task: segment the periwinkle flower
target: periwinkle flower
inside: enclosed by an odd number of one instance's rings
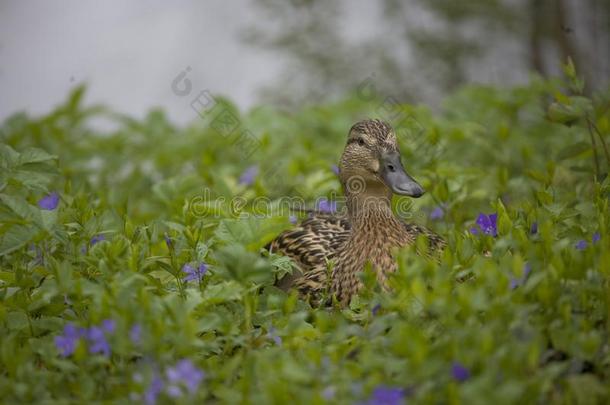
[[[116,321],[115,321],[112,319],[106,319],[102,321],[101,328],[105,333],[114,333],[116,326]]]
[[[464,366],[461,363],[457,362],[453,362],[451,369],[451,374],[454,379],[459,382],[464,382],[470,378],[470,371]]]
[[[172,248],[172,240],[168,234],[167,232],[165,233],[164,234],[164,239],[167,247],[170,249]]]
[[[139,344],[141,340],[142,329],[140,325],[138,324],[134,324],[130,329],[129,336],[131,341],[135,344]]]
[[[206,263],[202,263],[196,268],[188,264],[184,265],[182,271],[188,274],[183,279],[184,282],[195,281],[200,281],[206,273],[208,268]]]
[[[477,227],[471,228],[471,233],[477,235],[480,231],[484,234],[489,235],[496,237],[497,235],[497,214],[495,213],[487,215],[482,213],[480,213],[476,221]]]
[[[580,239],[574,246],[576,250],[584,250],[588,247],[588,243],[585,239]],[[591,241],[594,245],[595,244],[600,241],[601,237],[600,233],[599,232],[595,232],[592,236]]]
[[[110,346],[106,339],[104,331],[101,327],[93,326],[87,330],[86,337],[89,343],[89,352],[93,354],[100,353],[107,357],[110,355]]]
[[[90,243],[91,246],[93,246],[98,243],[102,241],[106,240],[104,235],[100,234],[91,238]]]
[[[177,386],[180,384],[184,384],[190,393],[194,393],[205,376],[204,372],[196,367],[189,359],[182,359],[175,366],[167,369],[166,373],[168,380],[172,385]]]
[[[597,243],[601,238],[601,236],[599,232],[595,232],[592,237],[592,243]]]
[[[267,337],[272,340],[274,341],[274,342],[277,346],[281,346],[282,344],[282,340],[280,336],[278,335],[277,335],[275,327],[271,326],[268,331]]]
[[[294,215],[290,215],[289,218],[289,222],[294,225],[296,225],[298,221],[298,217]]]
[[[375,316],[376,316],[381,308],[381,304],[377,303],[379,304],[374,305],[371,311],[372,315]]]
[[[158,395],[163,391],[164,383],[160,376],[155,375],[152,380],[149,386],[146,390],[143,397],[144,402],[148,405],[152,405],[156,404],[157,399]]]
[[[430,219],[435,220],[439,220],[443,218],[444,216],[444,210],[441,206],[437,206],[431,211],[430,215]]]
[[[55,338],[55,344],[60,353],[63,357],[67,357],[74,353],[77,344],[79,340],[83,335],[83,330],[74,326],[73,324],[66,324],[64,327],[64,331],[63,335],[57,336]]]
[[[38,201],[38,205],[41,209],[48,210],[55,210],[57,207],[59,203],[59,197],[58,193],[54,192],[53,192]]]
[[[522,277],[517,279],[517,278],[512,277],[510,281],[509,287],[511,290],[515,289],[521,285],[525,284],[525,282],[531,272],[531,266],[529,263],[525,263]]]
[[[395,405],[402,404],[406,396],[406,390],[402,388],[390,387],[381,385],[375,388],[372,393],[370,398],[367,404],[374,405]]]
[[[317,210],[321,212],[328,213],[333,213],[337,211],[336,202],[337,201],[330,201],[326,198],[320,198],[318,201],[317,206]]]
[[[336,389],[334,386],[328,386],[323,390],[321,394],[324,399],[328,401],[335,399]]]
[[[530,233],[530,234],[534,235],[538,233],[538,221],[537,223],[536,221],[531,224]]]
[[[332,166],[331,164],[331,168],[332,172],[336,175],[339,175],[339,172],[340,170],[338,166],[333,164]]]
[[[258,166],[254,165],[249,167],[240,175],[239,179],[239,183],[244,185],[248,185],[248,186],[253,184],[259,171]]]
[[[582,239],[575,244],[575,249],[580,250],[584,250],[587,248],[588,244],[586,240]]]

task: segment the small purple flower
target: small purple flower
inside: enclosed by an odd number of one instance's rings
[[[529,262],[526,262],[524,266],[524,271],[523,278],[524,280],[527,279],[527,278],[531,272],[532,271],[531,266]]]
[[[114,320],[110,319],[106,319],[102,321],[101,328],[105,333],[114,333],[114,332],[116,328],[116,323]]]
[[[163,380],[157,375],[153,377],[153,378],[149,386],[145,392],[143,397],[144,401],[147,405],[152,405],[156,404],[157,399],[158,395],[162,392],[164,385]]]
[[[78,328],[71,324],[66,324],[64,327],[64,331],[63,335],[57,336],[55,338],[55,344],[58,350],[60,350],[63,357],[67,357],[74,353],[77,344],[79,340],[83,335],[82,329]]]
[[[169,236],[167,232],[165,233],[164,234],[164,239],[166,244],[169,250],[170,249],[172,248],[172,240]]]
[[[89,352],[93,354],[100,353],[107,357],[110,355],[110,346],[108,343],[103,329],[99,327],[93,326],[87,330],[87,334],[86,336],[89,343]]]
[[[41,209],[48,210],[54,210],[57,208],[59,201],[59,197],[58,193],[54,192],[52,192],[52,193],[44,197],[38,201],[38,204]]]
[[[175,385],[169,385],[166,390],[169,396],[173,398],[177,398],[182,396],[183,394],[182,390],[179,386]]]
[[[197,391],[198,386],[205,376],[205,373],[199,369],[188,359],[183,359],[177,363],[175,367],[171,367],[165,372],[170,383],[176,385],[181,383],[185,385],[191,394]]]
[[[521,285],[525,284],[526,281],[528,277],[531,272],[531,266],[529,263],[525,263],[523,272],[523,276],[520,278],[516,278],[512,277],[510,281],[509,286],[510,290],[514,290],[515,289]]]
[[[597,243],[601,238],[601,236],[599,232],[597,232],[593,234],[592,239],[592,243]]]
[[[91,246],[93,246],[98,243],[105,240],[105,236],[101,234],[99,235],[97,235],[91,238],[90,243]]]
[[[274,342],[277,346],[281,346],[282,345],[282,341],[281,337],[277,335],[275,327],[271,326],[268,331],[267,337],[270,339],[274,341]]]
[[[188,264],[184,265],[182,270],[188,275],[182,279],[184,282],[195,281],[200,281],[203,277],[207,271],[207,264],[201,263],[196,269]]]
[[[329,200],[325,198],[321,198],[318,200],[317,209],[318,211],[328,213],[333,213],[337,211],[336,202],[337,201],[329,201]]]
[[[254,165],[249,167],[240,175],[239,179],[239,183],[244,185],[248,185],[248,186],[253,184],[259,171],[258,166]]]
[[[583,240],[579,240],[575,245],[575,247],[577,250],[581,250],[581,251],[586,249],[588,244],[586,240],[582,239]]]
[[[298,221],[298,217],[294,215],[290,215],[289,218],[289,222],[294,225],[296,225]]]
[[[487,215],[482,213],[480,213],[476,221],[478,228],[474,227],[470,230],[472,234],[478,234],[480,230],[484,234],[493,236],[497,236],[497,214],[491,214]]]
[[[130,335],[130,340],[135,344],[139,344],[141,340],[141,336],[142,330],[141,326],[139,324],[135,324],[130,328],[129,337]]]
[[[337,389],[333,386],[328,386],[323,390],[321,394],[324,399],[328,401],[329,401],[335,398],[336,390]]]
[[[375,316],[376,316],[381,308],[381,304],[377,303],[379,304],[374,305],[371,311],[372,315]]]
[[[369,400],[366,404],[375,405],[395,405],[402,404],[406,396],[406,392],[405,389],[401,388],[382,386],[377,386],[373,391]]]
[[[461,363],[457,362],[453,362],[451,369],[451,373],[453,378],[457,381],[459,382],[463,382],[469,379],[470,377],[470,371],[464,366]]]
[[[537,234],[538,230],[538,221],[537,223],[536,221],[531,224],[530,233],[530,234],[534,235]]]
[[[437,206],[431,211],[430,215],[430,219],[435,220],[439,220],[443,218],[444,216],[444,211],[442,207],[441,206]]]
[[[331,165],[331,169],[332,171],[335,175],[339,175],[339,167],[336,165]]]

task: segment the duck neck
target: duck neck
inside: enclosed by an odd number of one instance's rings
[[[397,221],[392,211],[391,204],[392,192],[384,186],[383,188],[375,189],[370,188],[358,194],[351,193],[347,193],[347,205],[349,218],[354,232],[366,232],[370,234],[373,226],[383,228],[394,225]]]

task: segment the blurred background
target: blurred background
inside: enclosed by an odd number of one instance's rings
[[[185,70],[194,90],[209,90],[211,94],[227,96],[243,110],[262,102],[289,109],[331,100],[362,88],[372,78],[379,93],[389,94],[400,102],[423,103],[436,107],[444,94],[465,83],[479,82],[503,86],[527,82],[532,74],[555,76],[569,55],[585,80],[585,93],[590,94],[607,89],[610,75],[610,2],[603,0],[472,0],[460,2],[448,0],[344,0],[330,1],[300,0],[172,1],[69,1],[53,2],[39,1],[4,1],[0,3],[0,121],[19,110],[42,115],[64,99],[69,90],[81,83],[88,84],[87,102],[102,103],[131,116],[143,117],[150,108],[161,106],[176,123],[186,123],[196,118],[186,102],[172,91],[172,81]]]

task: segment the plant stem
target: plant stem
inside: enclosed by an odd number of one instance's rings
[[[596,148],[596,144],[592,129],[591,123],[587,118],[588,128],[588,132],[589,132],[592,144],[592,148],[595,167],[595,181],[600,178],[599,177],[599,163]]]
[[[594,123],[587,116],[587,120],[589,123],[590,127],[592,127],[594,131],[598,136],[602,145],[609,169],[610,169],[610,154],[606,143],[601,133]]]

